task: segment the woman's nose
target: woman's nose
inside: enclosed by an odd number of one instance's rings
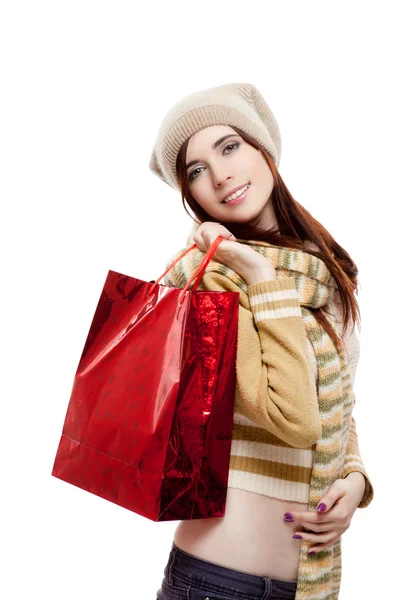
[[[219,172],[215,171],[214,172],[214,180],[215,186],[219,188],[224,186],[232,178],[231,175],[225,176],[227,175],[220,170]]]

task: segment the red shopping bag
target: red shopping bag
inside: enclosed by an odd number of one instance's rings
[[[92,322],[75,376],[72,391],[52,472],[53,476],[155,521],[180,520],[224,516],[231,446],[236,378],[235,369],[238,326],[239,292],[195,291],[206,267],[222,240],[220,235],[208,250],[201,263],[183,290],[157,283],[195,244],[187,250],[154,282],[148,282],[109,270]]]

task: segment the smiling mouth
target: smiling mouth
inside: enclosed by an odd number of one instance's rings
[[[233,203],[237,201],[242,197],[245,196],[250,186],[250,183],[249,183],[245,185],[242,188],[236,192],[237,195],[235,195],[229,200],[223,200],[222,203],[227,203],[225,204]]]

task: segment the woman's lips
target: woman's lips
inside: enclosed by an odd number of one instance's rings
[[[229,202],[223,202],[226,206],[235,205],[237,205],[243,202],[245,199],[249,191],[250,185],[250,183],[244,193],[242,193],[239,197],[234,199]]]

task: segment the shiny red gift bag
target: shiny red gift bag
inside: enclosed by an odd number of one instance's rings
[[[183,290],[157,283],[195,244],[188,249],[154,282],[147,282],[109,270],[75,376],[61,437],[51,475],[155,521],[180,520],[224,516],[232,434],[236,377],[235,370],[238,327],[239,292],[195,291],[206,267],[222,240],[220,235],[208,250],[201,263]],[[187,289],[194,280],[192,290]]]

